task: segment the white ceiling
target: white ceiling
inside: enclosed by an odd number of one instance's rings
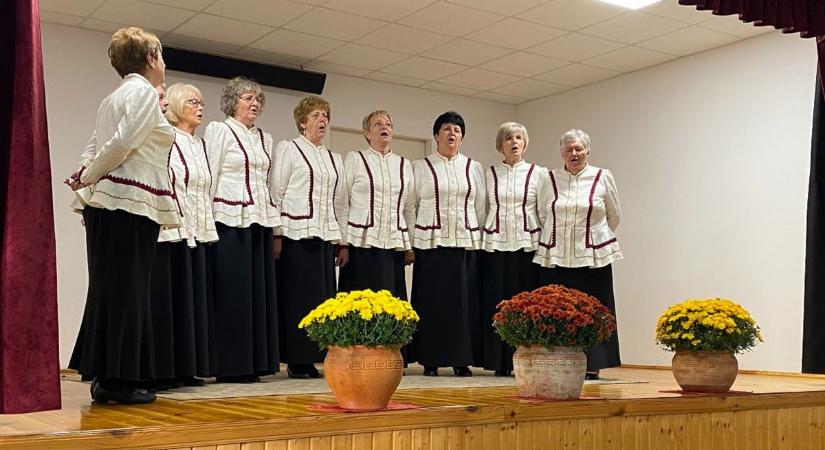
[[[720,17],[677,4],[678,0],[665,0],[635,12],[595,0],[137,0],[40,0],[41,20],[110,33],[125,25],[139,26],[156,33],[165,44],[256,61],[346,75],[516,104],[550,95],[768,32],[773,29],[741,23],[735,16]]]

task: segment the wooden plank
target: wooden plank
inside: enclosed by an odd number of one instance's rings
[[[465,445],[464,449],[471,450],[479,449],[482,445],[483,439],[483,426],[477,425],[470,425],[464,427],[464,437],[463,441]]]
[[[374,432],[372,438],[372,450],[387,450],[392,448],[393,436],[393,431],[382,431],[380,432]]]
[[[310,439],[310,450],[332,450],[332,436],[320,436],[318,437],[314,437]]]
[[[500,450],[499,431],[499,424],[487,424],[482,426],[482,440],[480,450]]]
[[[460,450],[465,448],[464,439],[464,431],[465,427],[460,427],[455,426],[451,427],[446,427],[446,450]]]
[[[518,422],[505,422],[500,424],[499,425],[499,440],[497,449],[512,449],[516,448],[517,436],[517,432]]]
[[[411,430],[401,430],[397,431],[392,431],[392,450],[411,450],[412,445],[411,442]]]
[[[362,450],[371,449],[372,447],[372,433],[358,433],[352,435],[352,449]]]
[[[245,443],[241,443],[241,450],[266,450],[264,442],[249,442]]]
[[[422,429],[415,429],[411,430],[411,444],[412,450],[430,450],[430,436],[429,429],[424,428]]]
[[[288,440],[279,440],[277,441],[267,441],[265,444],[265,450],[288,450]]]
[[[346,434],[342,435],[338,435],[332,436],[332,442],[331,446],[333,450],[351,450],[354,448],[353,445],[352,435]]]
[[[437,428],[430,428],[430,450],[446,450],[446,428],[439,427]]]
[[[287,443],[287,450],[311,450],[311,442],[310,444],[311,438],[301,438],[299,439],[290,439]]]

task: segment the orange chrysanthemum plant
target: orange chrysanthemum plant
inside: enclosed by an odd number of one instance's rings
[[[593,297],[577,290],[558,285],[549,285],[530,292],[522,292],[507,300],[500,302],[497,306],[497,311],[493,318],[493,326],[504,341],[515,347],[535,345],[540,345],[547,348],[560,347],[575,347],[585,349],[608,340],[616,330],[615,318],[606,307]]]

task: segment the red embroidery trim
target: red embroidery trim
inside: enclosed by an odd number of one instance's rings
[[[558,191],[555,178],[552,170],[548,169],[548,171],[554,195],[554,199],[551,203],[552,221],[552,228],[551,239],[546,243],[540,242],[539,244],[543,247],[550,249],[556,247],[556,216],[555,205],[558,199]]]
[[[210,167],[208,154],[206,146],[206,142],[204,138],[200,138],[200,139],[202,143],[202,148],[203,150],[206,163],[206,167],[209,175],[209,192],[211,192],[211,188],[213,180],[212,178],[211,167]]]
[[[143,190],[157,196],[167,196],[175,199],[174,193],[170,190],[166,190],[153,187],[139,181],[109,174],[102,176],[101,178],[117,184],[132,186]]]
[[[465,197],[464,210],[465,228],[472,232],[473,231],[478,231],[481,227],[470,227],[469,218],[469,199],[472,192],[472,186],[470,174],[470,170],[472,159],[468,158],[467,163],[465,169],[465,174],[468,188]]]
[[[484,226],[484,231],[489,234],[495,234],[500,233],[500,205],[498,191],[498,183],[497,174],[495,170],[494,166],[490,166],[490,168],[493,180],[493,196],[495,200],[495,228],[491,230],[485,227]]]
[[[251,190],[250,179],[250,174],[248,153],[242,144],[238,136],[229,124],[225,123],[235,138],[238,145],[244,157],[245,171],[245,183],[249,200],[248,202],[243,200],[230,200],[218,197],[216,197],[212,200],[229,205],[234,206],[240,205],[245,206],[254,205],[254,201]]]
[[[305,162],[308,168],[309,187],[308,200],[308,215],[293,215],[284,211],[283,210],[283,203],[282,206],[282,210],[281,215],[289,218],[293,220],[304,220],[311,219],[314,214],[313,194],[314,186],[314,171],[308,159],[294,139],[292,142]]]
[[[424,160],[427,164],[431,173],[433,178],[434,188],[435,214],[436,214],[435,221],[433,225],[426,226],[422,226],[417,224],[415,226],[416,229],[425,230],[432,230],[441,229],[441,225],[439,197],[439,191],[438,180],[436,172],[433,166],[428,157],[425,157]]]
[[[348,220],[348,225],[357,228],[367,229],[374,226],[374,198],[375,194],[374,187],[374,179],[366,159],[362,151],[357,152],[361,158],[365,168],[368,177],[369,183],[370,197],[368,222],[365,224],[359,224],[349,221]]]
[[[397,202],[397,229],[403,232],[408,232],[409,228],[407,227],[402,228],[400,224],[400,220],[402,215],[402,210],[401,206],[402,200],[404,193],[405,180],[404,179],[404,172],[405,158],[401,156],[400,169],[400,189]]]
[[[586,222],[585,241],[586,248],[600,249],[618,240],[615,237],[613,238],[598,244],[593,244],[590,235],[591,219],[593,208],[593,200],[596,188],[602,174],[603,169],[599,169],[594,179],[589,196],[589,205]]]
[[[173,144],[177,151],[179,158],[183,165],[185,170],[184,185],[188,188],[189,179],[190,177],[190,173],[184,155],[176,141]],[[174,184],[173,189],[174,191]]]
[[[528,196],[529,192],[529,185],[531,176],[535,167],[535,164],[531,164],[531,165],[526,176],[522,206],[523,218],[523,230],[531,234],[542,231],[540,224],[537,228],[531,229],[528,226],[527,203]]]

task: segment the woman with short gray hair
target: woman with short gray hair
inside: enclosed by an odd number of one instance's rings
[[[507,122],[500,126],[496,136],[496,147],[502,158],[500,162],[492,165],[485,171],[488,203],[486,220],[482,236],[482,312],[481,319],[485,369],[495,371],[496,376],[508,376],[512,374],[514,349],[502,341],[491,325],[491,317],[495,314],[498,303],[520,292],[532,290],[539,286],[538,279],[539,267],[531,262],[538,247],[541,228],[537,214],[538,194],[548,177],[547,169],[524,161],[524,155],[528,148],[529,136],[523,124]]]
[[[257,127],[256,122],[265,107],[265,97],[261,88],[255,81],[242,77],[237,77],[228,81],[221,95],[221,109],[228,118],[222,122],[213,122],[208,125],[205,134],[210,169],[213,179],[210,195],[219,241],[212,245],[208,255],[213,276],[214,350],[214,372],[218,382],[258,382],[258,376],[278,372],[278,349],[277,306],[275,285],[274,232],[281,224],[279,211],[270,195],[270,182],[273,140],[270,134]]]
[[[587,164],[591,148],[591,137],[582,130],[570,129],[561,136],[560,143],[563,168],[551,170],[549,181],[542,190],[538,213],[543,226],[541,238],[534,262],[542,266],[540,280],[542,285],[559,284],[582,291],[596,298],[615,315],[615,306],[611,263],[624,259],[614,232],[620,223],[620,208],[618,192],[611,171]],[[621,365],[617,333],[605,343],[596,345],[587,351],[587,379],[597,379],[600,368],[615,367]]]

